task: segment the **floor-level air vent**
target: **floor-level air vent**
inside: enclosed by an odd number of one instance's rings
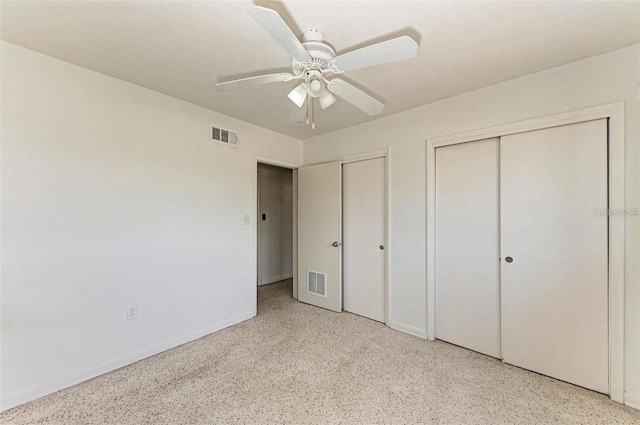
[[[313,271],[308,271],[308,293],[316,295],[326,297],[326,275],[327,274]]]
[[[212,126],[211,129],[211,140],[214,141],[227,144],[231,146],[238,146],[238,138],[237,133],[224,129],[218,127]]]

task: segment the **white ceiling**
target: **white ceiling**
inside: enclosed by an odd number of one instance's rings
[[[285,96],[297,83],[279,83],[230,92],[216,92],[212,86],[216,81],[288,69],[289,57],[245,11],[255,3],[246,1],[183,2],[12,2],[2,1],[2,39],[93,70],[301,139],[333,131],[500,82],[627,46],[640,42],[640,2],[419,2],[381,1],[371,2],[335,1],[255,2],[278,11],[297,34],[309,28],[320,28],[328,42],[341,52],[403,34],[411,35],[421,45],[416,59],[349,72],[346,77],[386,102],[385,111],[376,117],[370,117],[340,99],[329,109],[316,112],[317,129],[313,130],[303,124],[288,124],[292,104]]]

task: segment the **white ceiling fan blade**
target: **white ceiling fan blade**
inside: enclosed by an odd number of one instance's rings
[[[375,115],[381,112],[384,108],[384,104],[375,99],[366,93],[345,81],[338,78],[334,78],[329,82],[328,87],[329,90],[341,98],[352,104],[370,115]]]
[[[278,13],[274,10],[258,6],[254,6],[248,12],[285,50],[291,56],[302,61],[309,61],[310,57],[308,53],[294,34]]]
[[[284,82],[293,80],[295,76],[293,74],[285,73],[277,73],[275,74],[270,74],[245,78],[215,84],[215,88],[220,91],[224,91],[241,88],[263,84],[277,82]]]
[[[349,52],[335,57],[332,62],[336,69],[344,72],[371,66],[413,58],[417,55],[418,45],[410,36],[402,36],[396,38]]]
[[[307,116],[307,111],[308,103],[306,99],[305,100],[301,107],[296,106],[298,105],[293,105],[292,112],[290,116],[289,122],[292,123],[299,123],[304,121]]]

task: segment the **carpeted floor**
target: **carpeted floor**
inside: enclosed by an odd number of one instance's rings
[[[296,302],[291,297],[291,280],[259,288],[259,315],[253,319],[73,387],[0,414],[1,424],[235,424],[297,423],[308,424],[340,423],[345,424],[640,424],[640,412],[613,402],[603,395],[508,365],[486,356],[441,342],[429,342],[388,328],[381,324],[347,313],[338,314]]]

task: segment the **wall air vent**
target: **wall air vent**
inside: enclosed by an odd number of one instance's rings
[[[211,129],[211,140],[216,142],[223,143],[230,146],[234,146],[234,147],[238,145],[238,138],[237,133],[224,129],[218,127],[212,126]]]
[[[326,275],[327,274],[313,271],[308,271],[308,293],[319,296],[326,297]]]

